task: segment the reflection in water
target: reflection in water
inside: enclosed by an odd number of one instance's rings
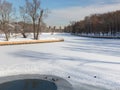
[[[57,90],[57,85],[56,87],[55,83],[48,81],[36,79],[27,79],[23,80],[20,80],[12,81],[1,84],[0,85],[0,90]]]

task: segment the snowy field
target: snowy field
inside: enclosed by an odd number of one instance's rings
[[[72,84],[73,90],[120,90],[120,40],[118,39],[101,39],[89,38],[74,36],[72,36],[68,34],[56,34],[54,35],[44,34],[43,33],[42,38],[64,38],[66,42],[48,43],[40,44],[26,45],[6,46],[0,46],[0,77],[12,75],[25,74],[34,74],[49,75],[53,75],[61,77],[65,79]],[[66,77],[71,76],[71,79]]]

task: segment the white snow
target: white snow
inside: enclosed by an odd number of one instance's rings
[[[23,38],[23,37],[20,33],[18,34],[12,34],[9,39],[9,41],[24,41],[33,40],[33,34],[32,33],[26,34],[27,38]],[[54,36],[49,33],[43,33],[44,35],[41,34],[39,38],[39,40],[47,40],[45,39],[49,40],[53,40],[58,39],[60,38],[55,38]],[[4,34],[0,34],[0,42],[5,42],[6,40],[5,39],[5,35]]]
[[[72,85],[74,89],[75,90],[120,90],[120,40],[118,39],[101,39],[89,38],[74,36],[67,34],[56,34],[52,35],[48,34],[42,34],[41,37],[42,39],[53,38],[64,38],[65,42],[50,43],[27,45],[6,46],[0,46],[0,57],[1,55],[0,62],[0,75],[1,77],[5,76],[21,74],[40,74],[55,75],[63,78],[69,81]],[[70,80],[66,77],[71,76]],[[93,77],[96,76],[96,78]]]

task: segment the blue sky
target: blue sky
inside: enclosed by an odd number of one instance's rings
[[[63,8],[77,6],[85,7],[90,5],[97,4],[102,4],[100,3],[104,4],[102,3],[107,4],[111,4],[120,2],[120,0],[40,0],[42,1],[42,5],[46,7],[49,7],[50,9],[57,8]]]
[[[68,25],[70,21],[76,21],[84,19],[84,17],[95,13],[102,13],[118,10],[120,10],[120,0],[41,0],[41,7],[43,8],[47,8],[49,9],[51,13],[47,15],[49,16],[44,20],[49,27],[49,25],[54,26],[63,26]],[[8,0],[8,1],[13,3],[13,6],[17,8],[17,12],[19,10],[19,6],[24,4],[25,2],[25,0]]]
[[[89,0],[85,1],[87,0],[42,0],[42,2],[43,6],[47,7],[51,9],[58,8],[64,8],[74,6],[85,6],[90,4],[93,3]]]
[[[58,8],[64,8],[74,6],[85,6],[89,5],[93,3],[95,3],[95,1],[93,0],[41,0],[41,3],[43,4],[41,4],[43,8],[47,8],[51,9]],[[25,3],[25,0],[8,0],[6,1],[12,2],[14,7],[19,8],[18,6],[19,6]]]

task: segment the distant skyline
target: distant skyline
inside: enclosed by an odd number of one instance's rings
[[[49,13],[47,18],[43,20],[45,21],[45,22],[49,27],[49,25],[52,26],[58,26],[56,27],[63,26],[61,27],[68,25],[70,21],[78,21],[83,20],[85,16],[88,16],[92,14],[99,13],[104,13],[112,11],[120,10],[120,0],[41,0],[41,7],[45,9],[47,8],[49,9],[51,13]],[[25,2],[25,0],[8,0],[6,1],[12,2],[14,7],[18,10],[15,11],[18,11],[19,10],[19,6],[23,5]]]

